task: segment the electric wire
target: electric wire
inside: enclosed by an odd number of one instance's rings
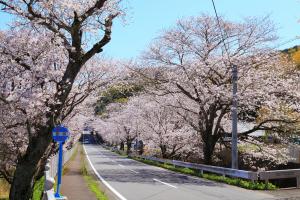
[[[221,35],[222,41],[222,42],[224,45],[225,50],[228,60],[231,66],[232,64],[230,57],[228,47],[226,46],[225,39],[228,38],[228,35],[226,31],[221,28],[220,18],[219,17],[216,7],[214,0],[211,0],[213,7],[217,22],[218,27]],[[225,37],[224,35],[225,33]]]

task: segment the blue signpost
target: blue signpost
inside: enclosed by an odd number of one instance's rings
[[[52,131],[53,140],[59,143],[59,149],[58,164],[57,187],[55,195],[56,200],[57,199],[65,199],[65,197],[60,195],[61,178],[62,174],[63,156],[63,145],[65,141],[69,138],[69,132],[67,128],[63,126],[59,125],[60,126],[56,126]]]

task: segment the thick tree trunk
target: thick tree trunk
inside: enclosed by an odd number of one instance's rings
[[[124,151],[125,147],[123,140],[120,144],[120,150],[123,151]]]
[[[51,132],[51,128],[40,129],[42,131],[36,132],[37,136],[31,138],[26,152],[23,156],[19,158],[10,191],[10,195],[9,200],[28,200],[32,197],[33,187],[34,180],[39,167],[39,163],[42,157],[46,151],[52,140]]]
[[[160,146],[162,157],[163,158],[165,159],[168,158],[167,154],[167,150],[166,145],[160,145]]]
[[[210,165],[212,164],[212,159],[214,151],[214,149],[212,149],[212,148],[208,146],[209,147],[205,147],[205,144],[203,147],[204,159],[204,163]]]
[[[127,149],[126,154],[129,155],[131,151],[131,148],[132,140],[128,140],[126,141]]]
[[[203,138],[203,149],[204,159],[204,163],[210,165],[212,164],[212,160],[214,152],[215,147],[217,140],[211,135],[207,136],[206,136],[204,140]]]

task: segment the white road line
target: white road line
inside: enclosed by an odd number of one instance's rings
[[[134,171],[136,170],[128,169],[131,171],[137,174],[140,172]]]
[[[117,191],[107,182],[103,179],[99,173],[98,173],[90,160],[85,148],[84,144],[83,143],[83,148],[86,155],[88,161],[94,172],[103,184],[107,187],[119,198],[121,199],[119,200],[128,200],[123,196]]]
[[[173,188],[177,188],[177,187],[168,183],[163,182],[157,179],[153,179],[153,180],[166,185]]]
[[[134,170],[126,168],[128,169],[128,170],[133,172],[137,174],[140,173]],[[120,167],[124,168],[127,167],[121,164],[118,164]]]
[[[102,155],[105,159],[106,158],[115,163],[116,163],[118,162],[114,160],[109,158],[106,156],[104,156],[101,152],[98,154]],[[136,171],[131,169],[127,169],[137,174],[140,173]],[[124,168],[127,167],[121,164],[118,164],[120,167]],[[100,144],[99,143],[99,145],[100,145]]]

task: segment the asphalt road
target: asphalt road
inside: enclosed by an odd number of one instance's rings
[[[228,185],[190,176],[180,174],[156,167],[147,165],[133,160],[122,157],[105,149],[96,143],[91,135],[85,133],[84,138],[84,146],[87,156],[99,179],[117,195],[122,200],[269,200],[277,199],[271,194],[262,192],[246,190],[244,189]]]

